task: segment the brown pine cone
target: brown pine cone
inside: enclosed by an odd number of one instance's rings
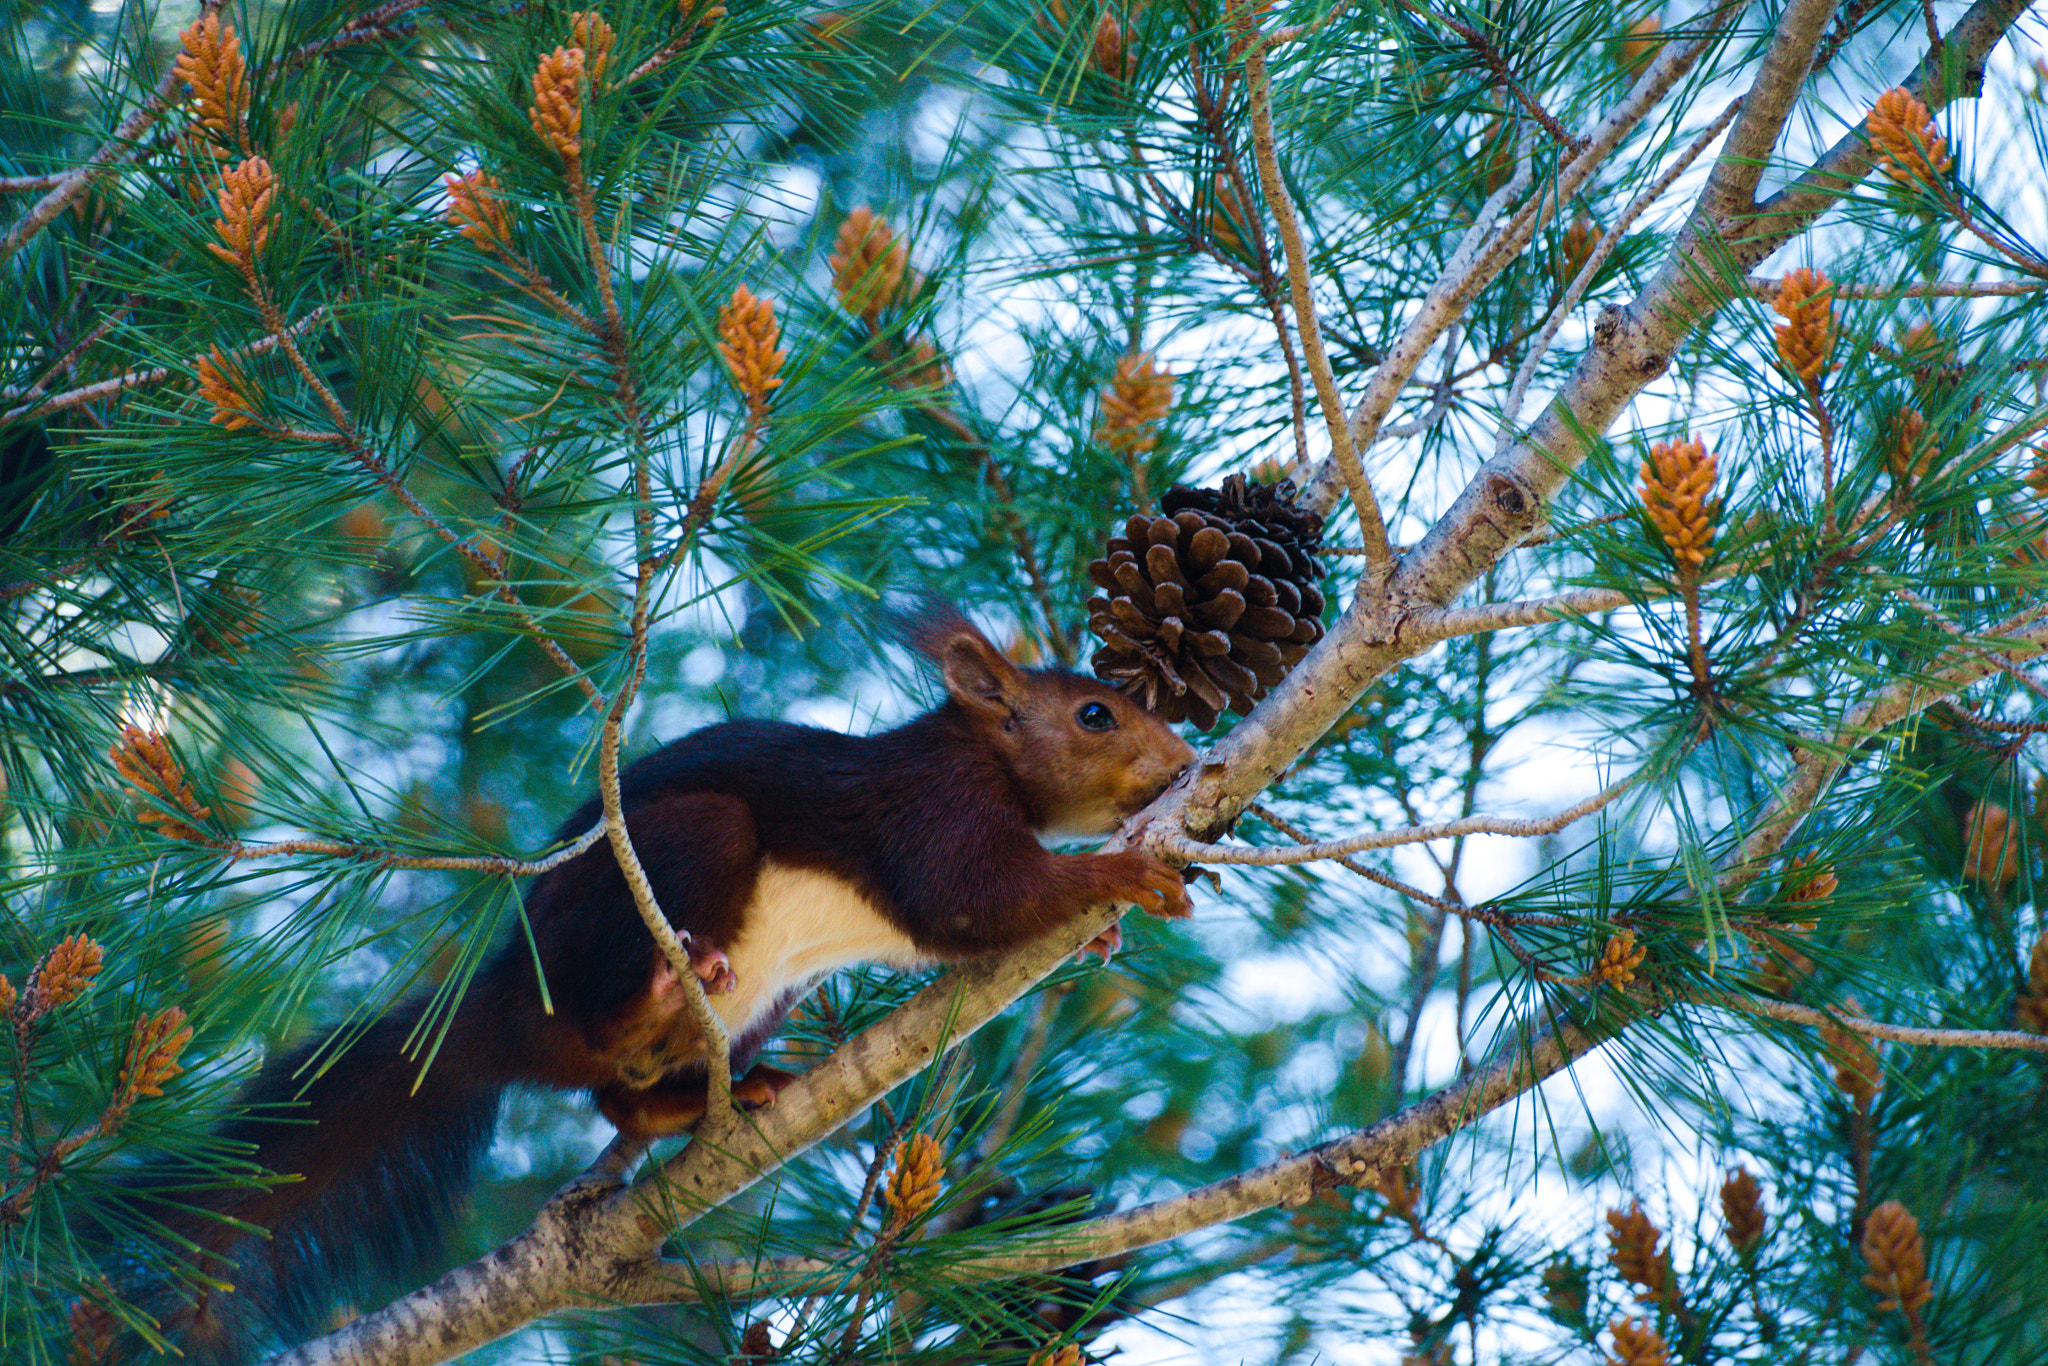
[[[1190,719],[1206,730],[1226,708],[1245,714],[1321,637],[1324,597],[1314,581],[1324,572],[1317,558],[1322,518],[1292,506],[1292,483],[1262,486],[1235,474],[1218,490],[1175,487],[1163,498],[1161,515],[1134,515],[1107,547],[1107,557],[1089,564],[1090,577],[1106,595],[1089,600],[1089,626],[1105,643],[1091,658],[1096,673],[1171,722]]]

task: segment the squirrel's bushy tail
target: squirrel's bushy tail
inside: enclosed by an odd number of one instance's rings
[[[250,1160],[285,1180],[262,1187],[198,1187],[162,1169],[150,1173],[164,1224],[205,1251],[197,1266],[204,1278],[233,1288],[189,1287],[179,1302],[154,1307],[172,1339],[195,1361],[233,1362],[266,1345],[294,1342],[331,1325],[336,1307],[382,1290],[438,1251],[445,1228],[470,1191],[478,1164],[491,1139],[506,1078],[486,1061],[498,1051],[466,1007],[459,1011],[435,1063],[421,1077],[421,1022],[428,1003],[422,998],[402,1004],[364,1030],[315,1077],[321,1039],[270,1059],[238,1101],[244,1112],[217,1132],[221,1141],[247,1149]],[[269,1232],[247,1232],[217,1215]]]

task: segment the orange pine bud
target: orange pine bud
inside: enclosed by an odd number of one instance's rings
[[[479,169],[462,176],[449,175],[443,178],[450,199],[444,216],[461,237],[482,249],[496,251],[510,242],[511,225],[500,183],[491,175]]]
[[[2017,877],[2020,856],[2019,837],[2009,809],[2000,804],[1979,800],[1970,810],[1963,829],[1963,877],[2002,889],[2010,885]]]
[[[720,310],[718,322],[719,349],[734,383],[755,413],[766,410],[769,391],[783,383],[778,372],[788,353],[775,347],[780,334],[771,300],[755,296],[743,285],[736,288],[730,302]]]
[[[1126,30],[1106,8],[1098,20],[1092,37],[1091,60],[1095,69],[1116,80],[1127,80],[1134,73],[1136,66],[1136,54],[1129,44]]]
[[[72,1340],[66,1358],[68,1366],[100,1366],[113,1361],[118,1321],[104,1306],[80,1297],[72,1301],[66,1316]]]
[[[565,162],[573,166],[579,159],[585,60],[585,52],[580,47],[557,47],[540,59],[532,79],[533,101],[529,116],[533,129]]]
[[[1821,1027],[1820,1033],[1828,1057],[1835,1065],[1834,1081],[1838,1089],[1847,1096],[1858,1113],[1868,1113],[1882,1088],[1884,1076],[1880,1052],[1874,1044],[1864,1036],[1835,1023],[1830,1023]],[[1845,1013],[1860,1014],[1862,1009],[1853,996],[1842,1001]]]
[[[1741,1259],[1748,1263],[1760,1246],[1767,1230],[1767,1215],[1761,1190],[1757,1181],[1744,1167],[1731,1170],[1720,1191],[1728,1241]]]
[[[193,822],[204,821],[212,812],[199,804],[183,771],[163,737],[125,724],[120,739],[108,752],[118,772],[137,793],[187,815]],[[139,820],[155,826],[164,838],[204,842],[208,838],[198,829],[170,813],[145,804],[138,814]]]
[[[1077,1343],[1068,1342],[1060,1345],[1048,1345],[1035,1354],[1030,1360],[1027,1366],[1079,1366],[1082,1361],[1081,1349]]]
[[[1892,1199],[1874,1209],[1866,1222],[1861,1251],[1871,1271],[1863,1279],[1864,1284],[1884,1297],[1878,1307],[1880,1311],[1899,1309],[1912,1316],[1932,1297],[1932,1287],[1927,1283],[1924,1248],[1916,1219],[1902,1203]]]
[[[1647,1303],[1660,1304],[1676,1296],[1668,1251],[1660,1248],[1661,1232],[1636,1201],[1632,1201],[1629,1211],[1611,1210],[1605,1215],[1610,1228],[1610,1262],[1624,1279],[1638,1287],[1639,1297]]]
[[[1420,1192],[1411,1179],[1409,1169],[1404,1165],[1381,1168],[1374,1182],[1374,1190],[1385,1200],[1388,1214],[1405,1221],[1410,1220],[1416,1211]]]
[[[196,358],[197,392],[214,408],[209,422],[231,430],[263,427],[251,397],[253,387],[247,375],[234,360],[227,357],[216,346],[209,349],[209,354]]]
[[[599,11],[593,9],[570,12],[572,44],[585,52],[585,64],[593,82],[600,82],[604,79],[616,41],[616,32]]]
[[[2030,953],[2026,985],[2015,1000],[2015,1015],[2020,1027],[2031,1032],[2048,1034],[2048,931],[2044,931],[2036,940]]]
[[[183,1048],[192,1039],[193,1031],[185,1022],[185,1011],[173,1006],[137,1020],[132,1033],[120,1081],[120,1093],[129,1098],[162,1096],[162,1088],[183,1071],[177,1060]]]
[[[0,1015],[11,1014],[19,997],[16,989],[4,973],[0,973]]]
[[[1625,929],[1607,939],[1594,970],[1594,975],[1601,984],[1626,985],[1634,980],[1634,970],[1641,965],[1646,956],[1646,948],[1638,944],[1632,931]]]
[[[944,1171],[944,1157],[939,1141],[929,1134],[919,1133],[910,1137],[899,1150],[894,1168],[884,1193],[885,1202],[890,1212],[889,1230],[899,1231],[922,1222],[940,1194]]]
[[[1900,184],[1920,184],[1930,189],[1939,189],[1939,177],[1952,167],[1945,140],[1939,133],[1926,106],[1901,86],[1881,94],[1866,120],[1866,131],[1887,174]]]
[[[1614,1366],[1668,1366],[1668,1346],[1649,1321],[1615,1319],[1611,1325],[1615,1354],[1610,1360]]]
[[[1568,287],[1586,265],[1603,235],[1591,219],[1581,210],[1561,235],[1558,254],[1553,263],[1554,284],[1561,291]]]
[[[1793,904],[1831,898],[1839,888],[1839,879],[1831,867],[1825,865],[1809,869],[1807,859],[1802,856],[1788,862],[1782,899]]]
[[[678,0],[677,8],[682,17],[687,21],[686,36],[693,37],[708,30],[728,14],[728,7],[722,3],[703,4],[703,0]]]
[[[1931,464],[1936,445],[1929,436],[1925,418],[1918,409],[1910,406],[1901,406],[1894,414],[1890,427],[1890,438],[1885,450],[1886,466],[1895,484],[1901,488],[1909,488],[1925,476]]]
[[[198,123],[224,140],[238,135],[247,109],[249,94],[246,72],[235,30],[222,22],[217,14],[207,14],[181,33],[182,48],[174,64],[174,73],[192,89]]]
[[[941,389],[953,383],[953,373],[943,353],[929,340],[918,338],[909,343],[902,371],[903,383],[912,388],[929,389]]]
[[[1661,27],[1661,16],[1653,14],[1638,19],[1624,31],[1625,35],[1614,47],[1614,63],[1632,76],[1638,75],[1649,63],[1666,40]]]
[[[250,272],[267,245],[274,225],[269,213],[277,184],[270,164],[262,157],[249,157],[224,173],[217,196],[221,217],[214,226],[221,243],[208,243],[208,249],[220,259]]]
[[[1787,367],[1810,384],[1816,384],[1831,367],[1828,358],[1835,338],[1832,323],[1833,282],[1823,273],[1801,267],[1785,275],[1772,307],[1788,321],[1775,327],[1776,348]]]
[[[1096,441],[1108,449],[1121,453],[1149,452],[1157,445],[1157,427],[1171,406],[1175,378],[1168,372],[1158,369],[1151,353],[1133,353],[1118,359],[1111,384],[1103,391]]]
[[[1219,172],[1214,177],[1212,188],[1212,206],[1206,222],[1210,236],[1216,244],[1232,255],[1243,256],[1246,252],[1246,236],[1252,217],[1226,174]]]
[[[849,313],[867,320],[901,300],[909,273],[907,247],[896,239],[888,223],[864,204],[852,210],[837,231],[834,250],[828,257],[836,293]]]
[[[28,979],[24,1004],[25,1015],[31,1019],[74,1001],[88,988],[103,966],[104,953],[100,945],[84,933],[78,932],[62,940],[41,958]]]
[[[1641,469],[1641,500],[1652,523],[1683,571],[1700,567],[1711,542],[1718,505],[1709,499],[1717,473],[1717,462],[1700,440],[1654,442]]]

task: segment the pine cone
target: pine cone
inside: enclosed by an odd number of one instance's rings
[[[1265,487],[1234,474],[1218,490],[1175,486],[1163,497],[1161,515],[1134,515],[1107,547],[1107,557],[1089,564],[1090,577],[1107,595],[1089,601],[1089,626],[1105,643],[1091,658],[1096,673],[1171,722],[1189,718],[1206,730],[1226,708],[1245,714],[1322,636],[1323,595],[1315,583],[1324,571],[1317,558],[1323,518],[1294,506],[1291,481]]]

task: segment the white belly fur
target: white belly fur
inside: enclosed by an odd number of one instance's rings
[[[723,945],[738,981],[733,992],[709,997],[712,1006],[735,1034],[743,1030],[792,988],[803,986],[834,970],[858,962],[875,961],[901,968],[921,967],[932,961],[850,884],[831,875],[765,861],[743,920],[746,929],[735,943]]]

